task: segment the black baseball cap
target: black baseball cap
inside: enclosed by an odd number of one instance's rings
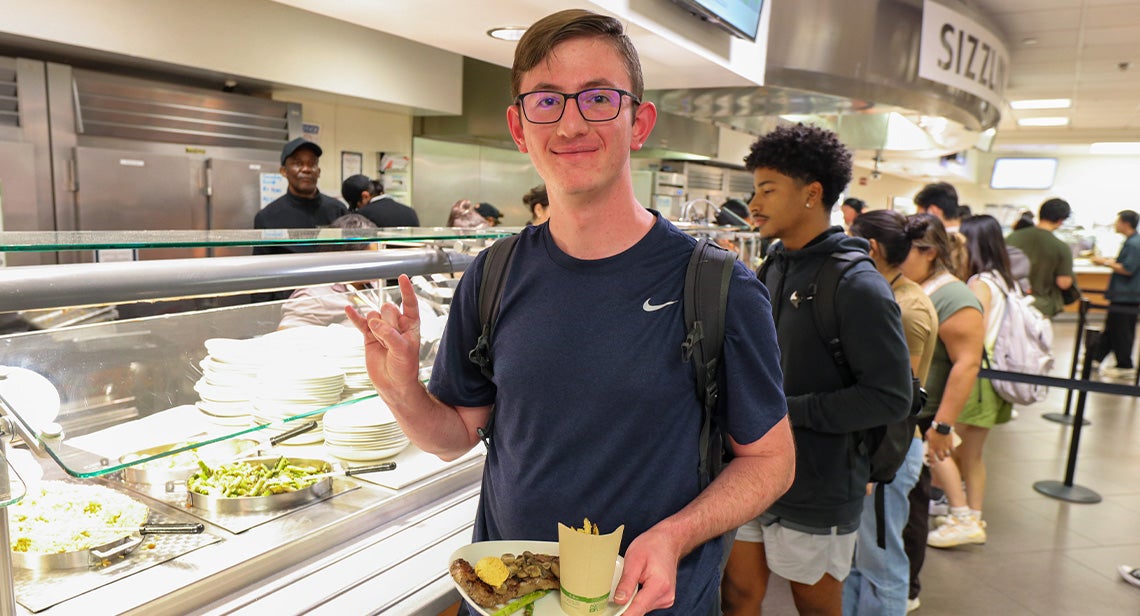
[[[324,153],[319,145],[302,137],[298,137],[290,141],[283,147],[281,155],[281,164],[284,165],[287,158],[294,154],[297,150],[306,147],[312,150],[318,158]]]
[[[369,177],[360,173],[349,177],[342,184],[341,194],[350,207],[354,207],[360,199],[363,191],[372,191],[372,183]]]
[[[489,203],[484,202],[479,204],[476,208],[476,212],[481,216],[485,218],[492,218],[501,219],[503,216],[501,212],[496,207]]]

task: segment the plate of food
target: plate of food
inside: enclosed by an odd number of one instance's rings
[[[555,541],[506,541],[475,542],[456,550],[449,559],[449,570],[453,582],[465,601],[483,616],[501,616],[524,613],[524,606],[520,604],[516,611],[508,612],[501,610],[521,598],[544,592],[533,604],[533,616],[564,616],[559,597],[558,570],[559,543]],[[626,611],[628,605],[618,605],[611,600],[605,609],[595,613],[599,616],[618,616]],[[611,598],[623,571],[624,559],[618,555],[610,592]]]

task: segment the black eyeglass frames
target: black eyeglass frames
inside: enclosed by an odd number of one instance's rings
[[[592,88],[573,93],[567,93],[542,90],[523,93],[516,97],[516,101],[520,106],[526,119],[533,124],[550,124],[558,122],[562,117],[566,107],[566,99],[575,99],[580,113],[587,122],[603,122],[613,120],[619,115],[623,97],[628,95],[634,104],[640,104],[640,100],[632,93],[624,90],[612,88]]]

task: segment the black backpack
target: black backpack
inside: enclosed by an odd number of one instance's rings
[[[892,481],[905,460],[917,425],[917,415],[925,402],[926,394],[917,378],[912,376],[912,398],[911,411],[905,419],[856,433],[856,446],[860,452],[868,456],[870,464],[870,481],[878,484],[875,490],[875,506],[877,521],[877,544],[885,549],[885,528],[882,522],[885,514],[885,498],[881,485]],[[873,262],[869,255],[860,251],[833,252],[821,265],[809,290],[807,299],[811,300],[813,321],[820,336],[839,371],[845,385],[849,386],[855,383],[855,378],[841,345],[835,311],[835,299],[839,281],[850,268],[862,261]],[[757,272],[759,279],[766,284],[766,276],[771,262],[769,258]]]
[[[719,473],[730,458],[731,452],[724,429],[723,410],[718,404],[722,375],[720,370],[724,335],[724,321],[729,283],[736,258],[734,254],[702,238],[694,249],[686,271],[684,294],[684,314],[687,335],[680,345],[682,361],[693,361],[698,396],[702,402],[702,426],[699,443],[699,484],[702,489]],[[478,307],[482,329],[475,346],[469,353],[469,358],[489,380],[493,375],[493,358],[489,352],[505,284],[506,276],[518,235],[500,238],[486,250],[478,296]],[[477,432],[487,447],[491,446],[494,418],[493,413],[486,426]]]

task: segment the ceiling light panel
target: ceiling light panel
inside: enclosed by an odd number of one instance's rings
[[[1034,118],[1022,118],[1017,120],[1018,126],[1037,127],[1056,127],[1069,125],[1070,121],[1069,117],[1036,117]]]
[[[1067,98],[1060,98],[1058,99],[1036,99],[1018,100],[1010,101],[1010,107],[1015,110],[1040,109],[1066,109],[1071,107],[1071,99]]]

